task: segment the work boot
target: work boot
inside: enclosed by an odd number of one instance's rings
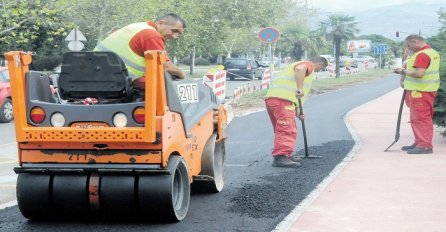
[[[300,162],[298,161],[302,160],[302,158],[295,156],[292,155],[288,157],[288,159],[294,162]]]
[[[407,149],[407,154],[429,154],[433,153],[433,149],[431,148],[415,147],[415,148],[408,150]]]
[[[401,150],[406,151],[416,148],[416,144],[414,142],[414,144],[406,146],[403,146],[401,149]]]
[[[294,162],[290,160],[287,156],[283,155],[277,155],[279,156],[274,156],[274,159],[272,165],[274,167],[282,167],[291,168],[295,167],[300,166],[300,163],[298,162]]]

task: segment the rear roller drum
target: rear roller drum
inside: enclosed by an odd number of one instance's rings
[[[169,159],[168,164],[168,168],[172,175],[146,176],[140,176],[138,186],[138,198],[140,210],[143,220],[159,220],[171,222],[174,221],[180,221],[185,218],[188,210],[190,198],[190,187],[188,169],[185,160],[180,156],[172,155]]]
[[[51,214],[50,205],[51,175],[41,175],[35,174],[21,173],[18,175],[16,191],[18,206],[23,216],[29,219],[45,219],[49,218]]]
[[[89,202],[88,189],[87,176],[75,175],[55,175],[53,181],[53,190],[52,194],[53,206],[58,217],[65,219],[74,219],[85,218],[89,216],[90,208]]]
[[[135,176],[106,176],[101,177],[100,192],[100,207],[104,214],[107,219],[119,218],[132,219],[136,214],[137,210],[136,206],[135,183]]]

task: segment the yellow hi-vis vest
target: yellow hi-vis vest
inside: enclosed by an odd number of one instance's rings
[[[154,30],[156,29],[152,27],[145,22],[131,24],[114,32],[102,41],[95,47],[94,51],[111,51],[116,53],[124,62],[129,73],[133,80],[138,78],[144,76],[145,68],[145,59],[141,56],[132,51],[129,45],[131,38],[139,32],[146,29]]]
[[[404,89],[410,90],[414,90],[424,92],[434,92],[438,90],[440,86],[440,77],[439,73],[440,63],[440,56],[433,48],[429,48],[417,52],[408,59],[406,69],[412,71],[417,70],[413,66],[415,62],[417,54],[423,53],[427,54],[430,58],[430,66],[426,69],[424,74],[422,78],[415,78],[410,76],[406,76],[404,83]]]
[[[272,98],[278,98],[290,101],[297,105],[298,101],[296,97],[297,85],[295,78],[295,74],[294,69],[296,65],[303,63],[303,61],[299,61],[292,64],[282,70],[276,75],[274,75],[271,83],[270,87],[267,92],[266,98],[274,97]],[[310,91],[313,78],[314,71],[309,74],[309,75],[305,77],[303,90],[304,92],[304,96],[302,99],[302,105],[308,95]]]

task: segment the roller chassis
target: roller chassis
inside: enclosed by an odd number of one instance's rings
[[[145,220],[178,221],[184,219],[188,211],[191,186],[201,191],[213,193],[222,191],[224,179],[226,111],[209,88],[192,80],[173,81],[163,70],[164,54],[154,51],[145,54],[147,64],[145,93],[141,99],[131,95],[132,89],[125,84],[123,95],[112,101],[99,95],[97,104],[82,104],[81,98],[76,100],[73,96],[82,95],[83,88],[70,92],[60,87],[56,96],[51,92],[49,78],[46,74],[27,70],[31,60],[31,54],[21,52],[12,52],[5,54],[10,67],[16,134],[18,144],[19,166],[14,169],[18,175],[17,186],[17,198],[20,211],[28,219],[45,219],[60,218],[65,219],[98,217],[107,219],[128,218]],[[37,106],[44,110],[46,118],[38,124],[32,120],[31,113]],[[127,116],[127,123],[125,127],[114,127],[113,116],[119,112]],[[54,127],[50,117],[57,112],[65,116],[65,121],[62,126]],[[144,123],[139,123],[131,116],[138,107],[144,108]],[[98,53],[88,53],[80,63],[81,67],[91,64],[91,56]],[[121,94],[121,90],[109,92],[102,90],[104,95]],[[116,82],[127,83],[126,78],[111,80]],[[186,92],[195,88],[196,92]],[[106,63],[112,62],[106,57]]]

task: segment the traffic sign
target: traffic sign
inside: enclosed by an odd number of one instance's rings
[[[377,44],[379,45],[375,45],[373,48],[374,54],[378,55],[379,54],[387,54],[387,49],[388,45],[386,44]]]
[[[72,51],[80,51],[84,48],[84,44],[80,41],[70,41],[68,44],[68,48]]]
[[[265,27],[267,28],[262,28],[258,33],[258,39],[266,43],[271,43],[276,42],[278,41],[280,37],[280,33],[277,29],[270,27]]]
[[[67,41],[69,41],[68,46],[68,48],[72,51],[79,51],[83,49],[84,48],[84,44],[80,41],[87,41],[86,37],[76,28],[72,30],[65,39]]]
[[[73,29],[68,35],[65,39],[67,41],[87,41],[86,37],[76,28],[77,29]]]

